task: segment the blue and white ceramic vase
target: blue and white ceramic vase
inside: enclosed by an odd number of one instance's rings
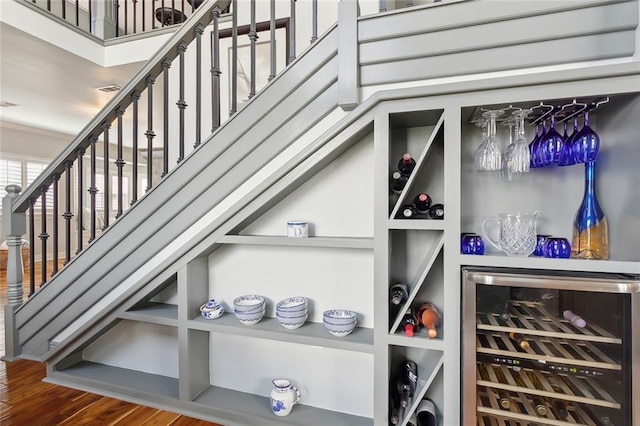
[[[301,395],[297,387],[291,385],[290,381],[286,379],[274,379],[272,382],[274,386],[270,394],[270,398],[271,408],[274,414],[278,416],[285,416],[289,415],[294,405],[298,403],[300,400]]]

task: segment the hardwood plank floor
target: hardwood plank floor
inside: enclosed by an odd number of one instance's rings
[[[153,425],[160,426],[203,426],[216,424],[153,408],[134,404],[103,396],[47,383],[42,381],[46,374],[45,364],[27,360],[20,360],[13,362],[0,361],[0,426],[45,426],[54,425],[77,426],[86,425],[107,426]],[[6,302],[6,271],[0,271],[0,331],[2,338],[0,342],[0,356],[4,356],[5,351],[4,338],[4,306]],[[35,272],[36,277],[40,277],[41,270],[36,262]],[[26,274],[24,290],[28,295],[28,276]],[[53,270],[49,265],[48,270]]]

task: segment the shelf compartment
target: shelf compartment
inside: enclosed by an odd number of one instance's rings
[[[178,309],[177,305],[152,302],[146,302],[142,304],[139,304],[120,314],[119,317],[126,320],[139,321],[156,324],[176,327],[178,323]]]
[[[576,366],[590,368],[619,371],[623,368],[617,363],[589,342],[581,341],[563,341],[536,336],[529,339],[530,347],[526,350],[518,350],[506,333],[495,333],[483,330],[478,330],[476,337],[477,353],[503,357],[508,359],[517,358],[531,360],[541,363],[566,365],[572,367]]]
[[[373,419],[318,408],[302,404],[297,404],[286,418],[277,417],[271,412],[270,407],[269,397],[232,390],[215,386],[211,386],[206,389],[193,401],[196,405],[228,412],[234,412],[234,420],[241,424],[277,425],[288,424],[315,426],[333,425],[338,426],[373,426]]]
[[[510,410],[504,410],[499,407],[499,395],[490,388],[486,388],[478,387],[477,396],[477,401],[478,425],[505,425],[514,426],[514,420],[521,423],[515,423],[519,425],[540,424],[563,426],[566,425],[574,425],[597,426],[597,424],[587,412],[580,406],[571,404],[566,406],[568,413],[567,418],[563,419],[556,414],[552,407],[547,405],[548,410],[546,416],[537,416],[527,409],[532,407],[532,403],[525,394],[517,393],[511,393],[509,396],[512,402]]]
[[[265,317],[259,323],[249,326],[239,323],[233,314],[227,313],[220,318],[213,320],[207,320],[201,317],[194,318],[188,322],[188,327],[192,329],[252,337],[282,341],[321,347],[325,347],[367,353],[373,353],[373,329],[360,327],[356,327],[352,333],[343,337],[337,337],[330,334],[322,323],[307,322],[298,329],[290,330],[286,329],[274,318]]]
[[[331,248],[362,249],[373,249],[373,238],[361,237],[319,237],[297,238],[282,236],[235,235],[225,235],[216,242],[223,244],[269,245],[276,246],[322,247]]]
[[[509,312],[513,317],[507,320],[500,319],[500,313],[477,313],[477,329],[504,333],[515,332],[530,335],[559,338],[563,339],[616,344],[622,344],[622,340],[614,336],[597,325],[588,323],[586,327],[580,328],[573,326],[569,321],[551,314],[547,311],[542,303],[521,301],[508,301]],[[514,322],[514,317],[521,326]]]
[[[431,245],[429,249],[426,253],[412,280],[408,283],[410,290],[407,300],[403,306],[399,310],[390,330],[390,334],[394,334],[398,332],[398,328],[406,311],[414,301],[421,288],[423,283],[441,251],[444,244],[444,233],[440,233],[435,241]]]
[[[531,395],[563,400],[615,409],[620,409],[621,405],[604,389],[593,378],[569,375],[562,375],[549,372],[544,372],[532,370],[524,370],[516,371],[505,366],[494,366],[486,365],[486,369],[489,380],[484,380],[477,371],[477,385]],[[534,375],[537,382],[542,389],[536,388],[528,374]],[[503,383],[496,374],[496,370],[500,371],[507,383]],[[560,387],[554,390],[551,383],[556,384]],[[526,387],[519,386],[517,382],[524,383]]]
[[[439,118],[418,158],[416,160],[416,164],[403,189],[395,203],[392,207],[389,219],[395,219],[401,206],[408,201],[407,197],[410,189],[414,187],[417,176],[420,174],[421,166],[426,162],[427,156],[428,158],[432,146],[435,141],[443,141],[444,137],[444,113],[440,112]]]
[[[444,353],[437,351],[427,351],[421,359],[417,362],[418,368],[418,381],[415,393],[410,405],[404,410],[405,414],[401,420],[400,426],[406,426],[412,413],[414,413],[420,403],[427,393],[427,392],[437,375],[441,370],[444,362]]]

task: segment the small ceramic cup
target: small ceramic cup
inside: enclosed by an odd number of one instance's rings
[[[571,253],[571,247],[569,242],[567,238],[553,237],[548,237],[544,246],[544,257],[551,258],[569,258]]]
[[[219,305],[214,299],[210,299],[209,301],[202,305],[201,304],[200,310],[202,317],[206,319],[216,319],[222,316],[224,312],[223,306]]]

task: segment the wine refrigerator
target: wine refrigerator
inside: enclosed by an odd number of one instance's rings
[[[462,312],[462,397],[464,425],[499,425],[512,426],[535,425],[610,425],[623,426],[640,425],[640,276],[616,274],[577,273],[562,276],[559,272],[463,267]]]

